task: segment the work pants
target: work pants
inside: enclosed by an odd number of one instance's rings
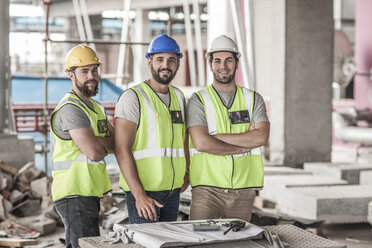
[[[242,189],[240,190],[223,189],[203,186],[199,186],[192,189],[192,200],[190,212],[190,220],[210,219],[229,218],[238,218],[249,222],[251,218],[251,215],[256,192],[255,190]]]
[[[65,230],[65,244],[67,248],[72,247],[74,248],[79,247],[78,243],[78,239],[84,237],[100,236],[99,227],[100,197],[92,197],[78,196],[71,198],[64,198],[55,202],[55,206],[58,213],[61,217],[64,224]]]
[[[180,189],[176,189],[171,191],[167,190],[168,191],[146,191],[147,196],[157,201],[164,206],[161,208],[155,206],[157,214],[158,220],[156,220],[161,222],[168,221],[176,221],[178,216],[179,203],[180,195]],[[130,191],[126,192],[128,213],[130,222],[132,224],[148,223],[157,222],[155,221],[147,220],[139,216],[136,206],[136,202],[135,198]]]

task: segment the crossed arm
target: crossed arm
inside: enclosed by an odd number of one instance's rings
[[[95,136],[92,128],[81,128],[69,130],[69,134],[77,146],[83,153],[88,158],[93,161],[101,161],[109,153],[113,153],[114,149],[114,128],[108,120],[108,131],[105,137]]]
[[[243,153],[248,152],[252,149],[263,145],[267,144],[270,130],[270,122],[261,122],[256,125],[252,123],[251,128],[247,132],[236,134],[225,134],[209,135],[207,126],[193,126],[188,129],[195,147],[198,151],[205,152],[217,155],[230,155]]]

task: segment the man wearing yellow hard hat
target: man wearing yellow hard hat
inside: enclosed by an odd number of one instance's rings
[[[104,158],[108,153],[113,153],[114,147],[114,128],[107,119],[103,107],[97,102],[90,98],[97,94],[98,90],[99,74],[98,69],[101,63],[94,50],[87,46],[80,44],[69,51],[66,57],[66,65],[65,69],[72,83],[71,91],[67,93],[59,103],[51,116],[51,131],[50,148],[52,159],[52,174],[53,178],[52,193],[54,203],[57,211],[61,217],[65,227],[66,235],[66,247],[78,247],[78,237],[100,236],[99,227],[100,198],[106,193],[112,190],[111,184],[106,169]]]

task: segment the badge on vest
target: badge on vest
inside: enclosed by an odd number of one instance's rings
[[[99,133],[106,133],[108,128],[107,125],[107,120],[105,119],[103,120],[98,120],[97,123]]]
[[[183,124],[182,116],[182,112],[181,111],[177,111],[174,110],[170,111],[171,115],[172,123],[179,124]]]
[[[231,112],[229,113],[229,117],[231,121],[232,124],[239,124],[246,123],[250,123],[249,111],[247,110],[243,110],[241,111],[237,111]]]

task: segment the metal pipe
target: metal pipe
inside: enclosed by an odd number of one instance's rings
[[[88,40],[92,40],[94,39],[91,25],[88,12],[87,10],[86,1],[84,0],[80,0],[80,8],[83,19],[85,25],[85,29],[87,36]],[[96,50],[95,44],[93,43],[89,43],[90,46],[95,50]]]
[[[196,79],[195,60],[193,44],[192,37],[191,25],[190,16],[190,12],[189,7],[188,0],[183,0],[184,19],[185,25],[186,37],[188,53],[188,57],[190,77],[190,82],[192,87],[196,87],[197,86]]]
[[[244,86],[253,90],[254,90],[254,86],[251,81],[248,74],[247,61],[247,54],[246,52],[244,39],[242,26],[241,19],[242,19],[240,14],[238,4],[239,6],[238,0],[230,0],[231,9],[232,13],[233,20],[235,33],[239,50],[241,54],[241,58],[240,61],[243,77],[244,82]]]
[[[48,164],[47,156],[48,152],[47,142],[48,128],[48,118],[49,114],[48,109],[48,76],[47,78],[48,72],[48,48],[49,32],[48,27],[49,21],[48,23],[49,15],[49,9],[51,2],[51,0],[44,0],[45,12],[45,28],[44,49],[44,94],[43,115],[43,122],[44,120],[43,129],[44,127],[43,134],[44,138],[43,143],[44,165],[44,170],[47,174]]]
[[[196,16],[196,18],[194,22],[195,26],[195,33],[197,52],[197,57],[198,73],[198,77],[199,85],[204,87],[206,83],[205,78],[204,54],[203,53],[202,48],[201,29],[200,20],[199,5],[198,0],[193,0],[193,11]]]
[[[75,13],[77,25],[79,34],[80,40],[85,40],[87,39],[85,34],[83,22],[82,20],[80,6],[78,0],[73,0],[74,11]]]
[[[124,15],[122,25],[121,36],[121,40],[122,42],[127,40],[128,31],[129,17],[129,12],[131,4],[131,0],[123,0],[124,11]],[[120,46],[118,59],[117,74],[120,75],[120,74],[124,74],[123,69],[124,71],[124,64],[126,48],[126,44],[121,44]],[[123,78],[117,78],[116,83],[117,87],[122,87]]]
[[[248,75],[249,79],[252,83],[254,89],[256,89],[257,85],[256,85],[255,64],[254,40],[253,9],[253,1],[246,1],[244,2],[245,24],[246,46],[247,53],[247,57]]]

